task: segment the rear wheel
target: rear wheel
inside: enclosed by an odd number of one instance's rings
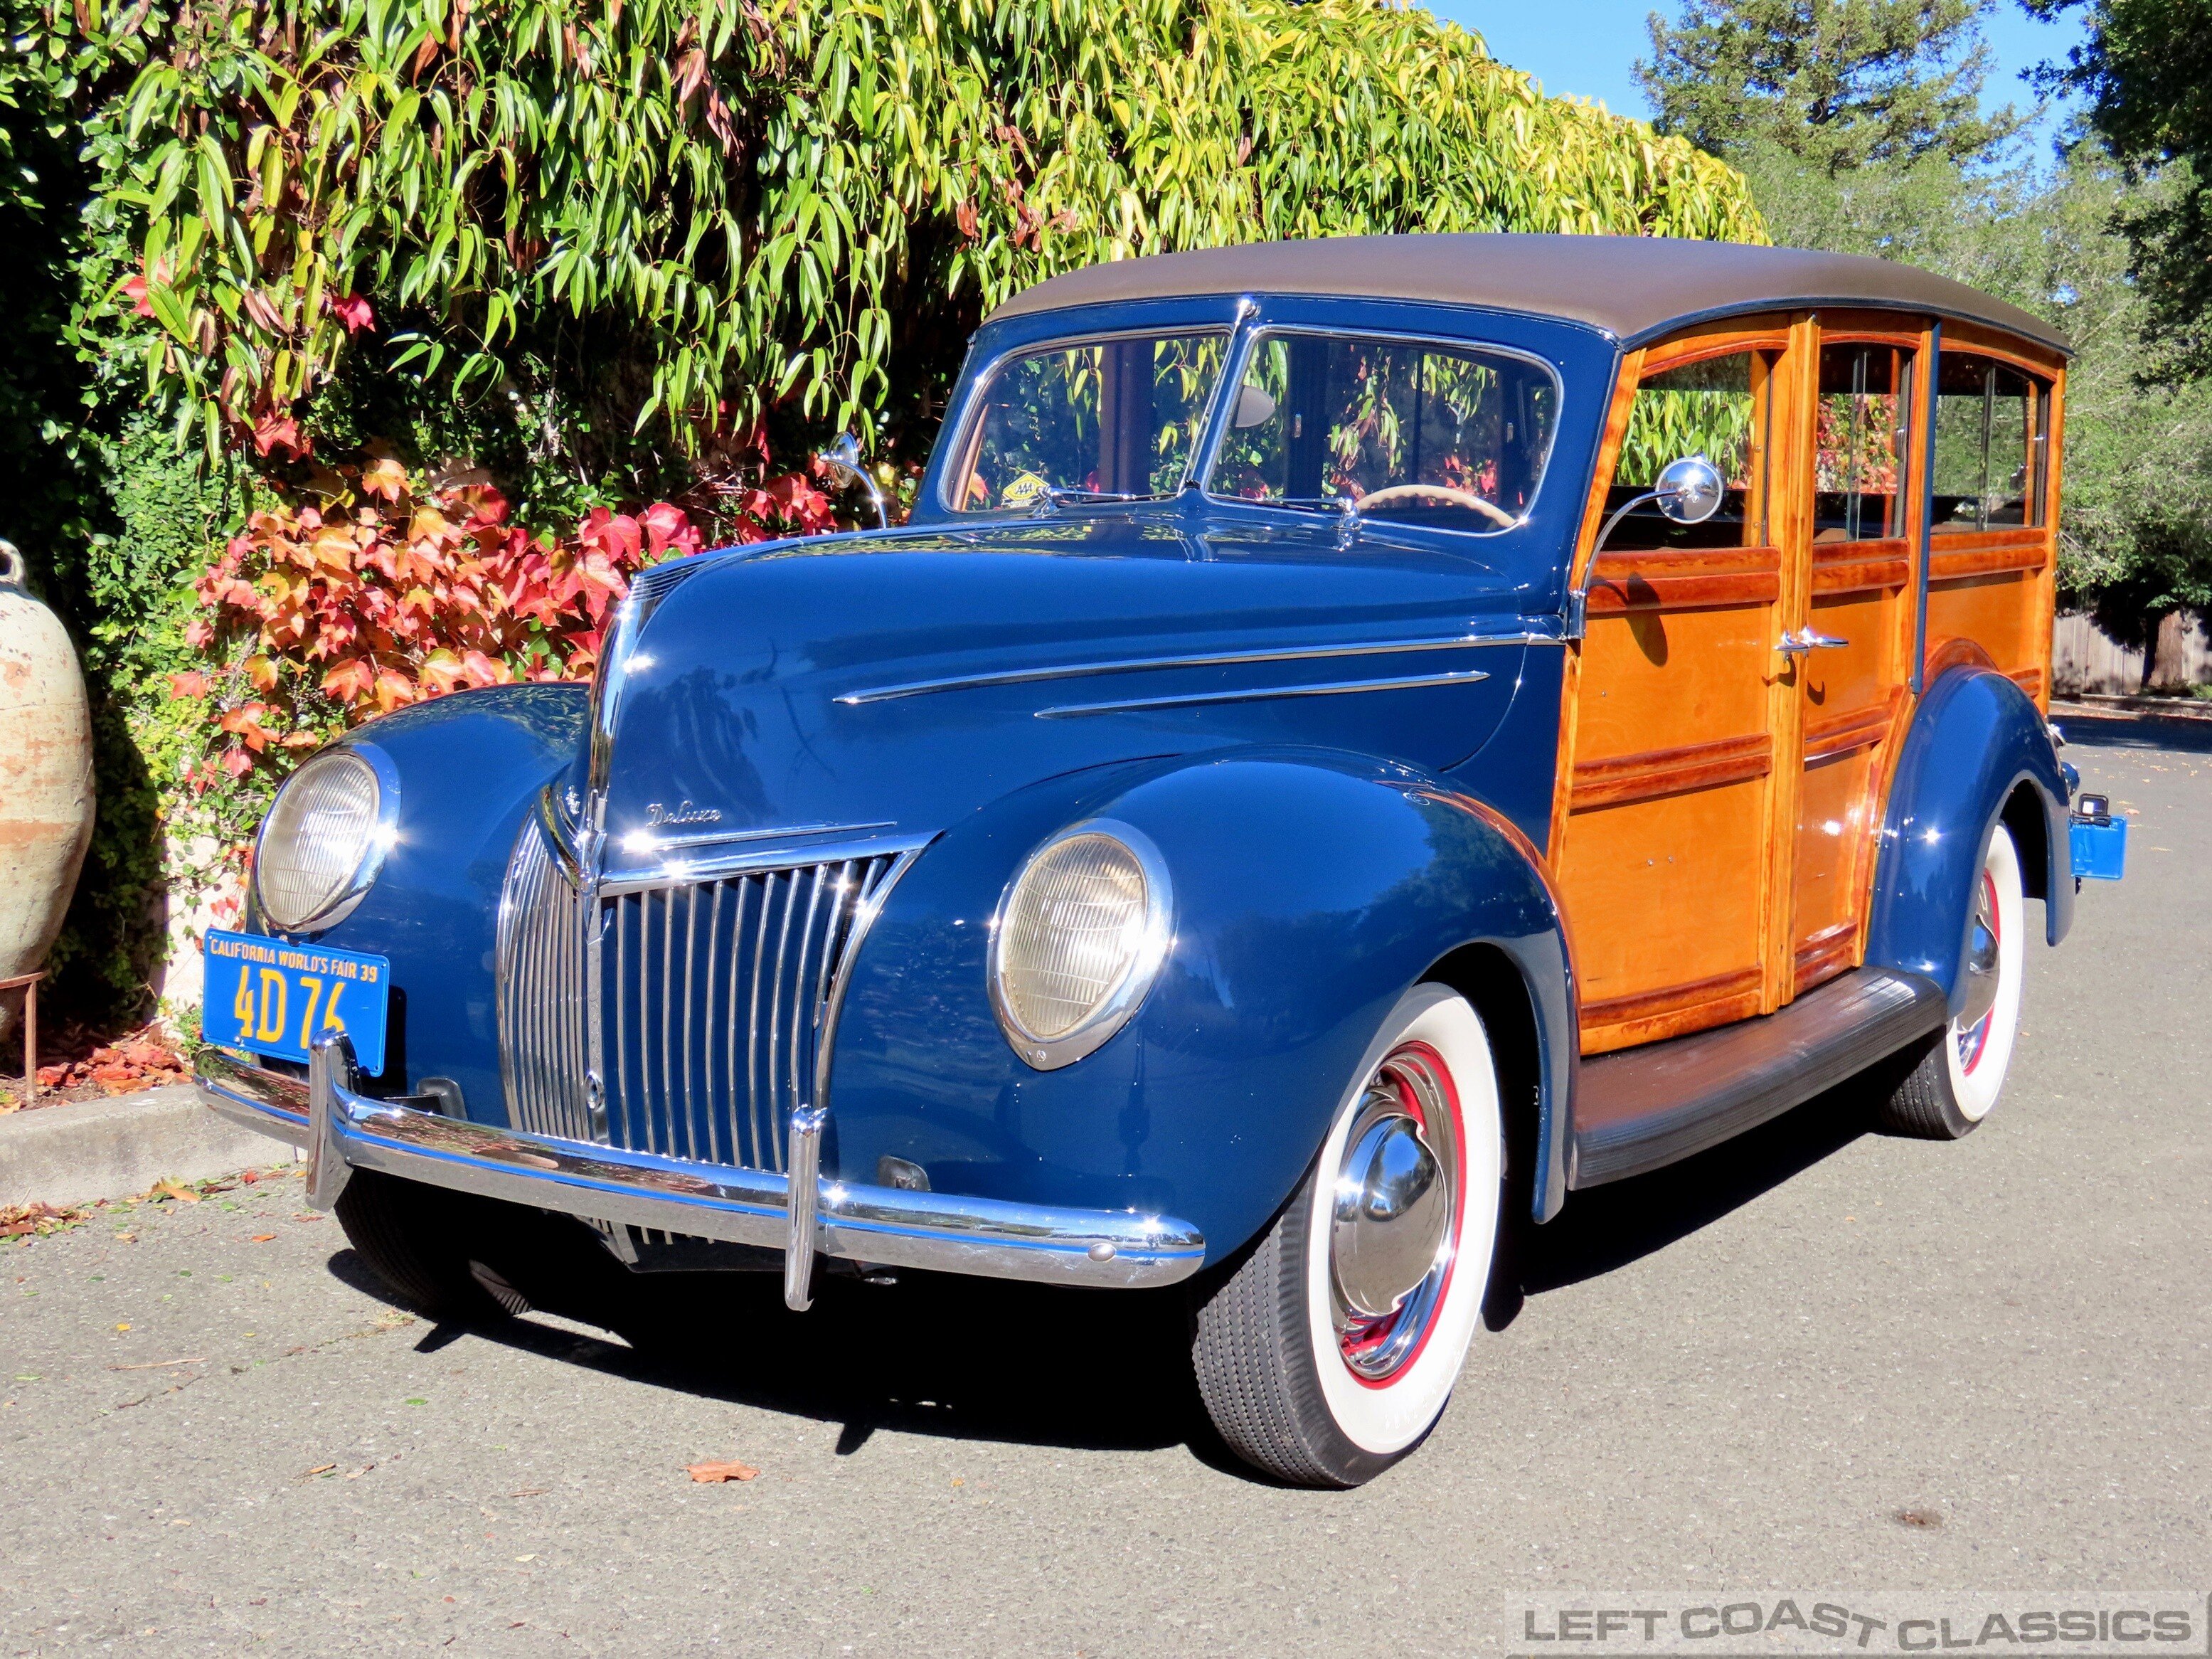
[[[1976,890],[1975,909],[1961,971],[1967,983],[1964,1006],[1882,1106],[1884,1126],[1897,1133],[1924,1139],[1956,1139],[1973,1131],[1993,1108],[2001,1091],[2019,1027],[2026,952],[2024,884],[2016,846],[2008,829],[2001,823],[1993,829]]]
[[[1501,1217],[1502,1138],[1496,1071],[1482,1022],[1465,1000],[1442,985],[1423,984],[1407,994],[1385,1023],[1306,1177],[1275,1222],[1243,1261],[1198,1306],[1193,1352],[1200,1391],[1216,1428],[1232,1451],[1266,1473],[1294,1485],[1347,1488],[1373,1478],[1415,1449],[1443,1413],[1480,1316]]]

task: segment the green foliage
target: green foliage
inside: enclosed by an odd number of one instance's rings
[[[1661,374],[1641,384],[1633,400],[1613,480],[1616,486],[1648,487],[1656,483],[1662,469],[1678,458],[1703,454],[1734,488],[1747,488],[1756,404],[1751,387],[1749,357],[1732,356]]]
[[[283,13],[238,0],[181,14],[122,102],[109,192],[141,215],[146,384],[199,425],[212,453],[249,428],[264,453],[300,447],[291,406],[328,378],[371,315],[398,325],[397,361],[469,398],[520,392],[518,361],[570,323],[615,330],[637,428],[661,422],[682,448],[786,402],[811,422],[871,429],[950,371],[968,324],[998,300],[1053,271],[1137,253],[1261,238],[1378,229],[1528,228],[1755,238],[1759,228],[1731,173],[1687,146],[1579,105],[1547,100],[1460,30],[1376,0],[648,0],[583,11],[554,0],[510,0],[468,9],[439,0],[315,0]]]
[[[1732,158],[1757,144],[1773,145],[1832,176],[1872,165],[1910,164],[1929,155],[1962,163],[1986,160],[2021,125],[2009,106],[1985,118],[1979,112],[1979,93],[1991,59],[1978,28],[1992,0],[1686,0],[1680,20],[1671,26],[1654,12],[1648,23],[1653,56],[1635,70],[1660,113],[1657,130],[1685,136],[1706,151]]]
[[[2132,271],[2147,295],[2152,334],[2178,374],[2212,374],[2212,0],[2023,0],[2031,12],[2050,18],[2086,3],[2089,37],[2064,66],[2046,65],[2040,77],[2046,86],[2087,95],[2088,124],[2115,155],[2146,173],[2166,175],[2148,199],[2124,204],[2121,221],[2130,242]]]

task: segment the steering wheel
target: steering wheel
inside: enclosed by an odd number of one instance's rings
[[[1421,498],[1437,498],[1480,512],[1501,528],[1515,528],[1519,521],[1488,501],[1470,491],[1439,484],[1415,483],[1389,487],[1357,499],[1354,508],[1363,513],[1376,506]]]

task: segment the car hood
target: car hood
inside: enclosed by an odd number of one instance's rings
[[[1495,727],[1518,681],[1527,588],[1484,558],[1364,540],[1347,551],[1304,520],[1198,534],[1137,514],[1106,514],[949,532],[907,532],[773,544],[659,567],[639,580],[627,620],[610,646],[593,741],[609,875],[664,864],[676,851],[816,836],[923,836],[1024,784],[1088,767],[1242,744],[1296,744],[1353,750],[1440,770],[1472,754]],[[591,763],[580,759],[564,791],[571,811],[589,811]],[[1430,684],[1370,692],[1303,694],[1316,686],[1411,679]]]

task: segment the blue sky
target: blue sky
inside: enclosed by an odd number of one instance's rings
[[[1655,8],[1671,19],[1679,8],[1669,0],[1428,0],[1430,10],[1483,34],[1495,57],[1537,76],[1550,93],[1576,94],[1601,101],[1616,112],[1648,119],[1651,112],[1631,70],[1633,60],[1649,52],[1644,19]],[[2016,78],[2020,71],[2046,59],[2057,59],[2082,37],[2079,10],[2055,26],[2029,19],[2014,0],[2001,0],[1984,27],[1997,63],[1984,89],[1985,106],[2012,101],[2026,110],[2034,102],[2033,92]]]

